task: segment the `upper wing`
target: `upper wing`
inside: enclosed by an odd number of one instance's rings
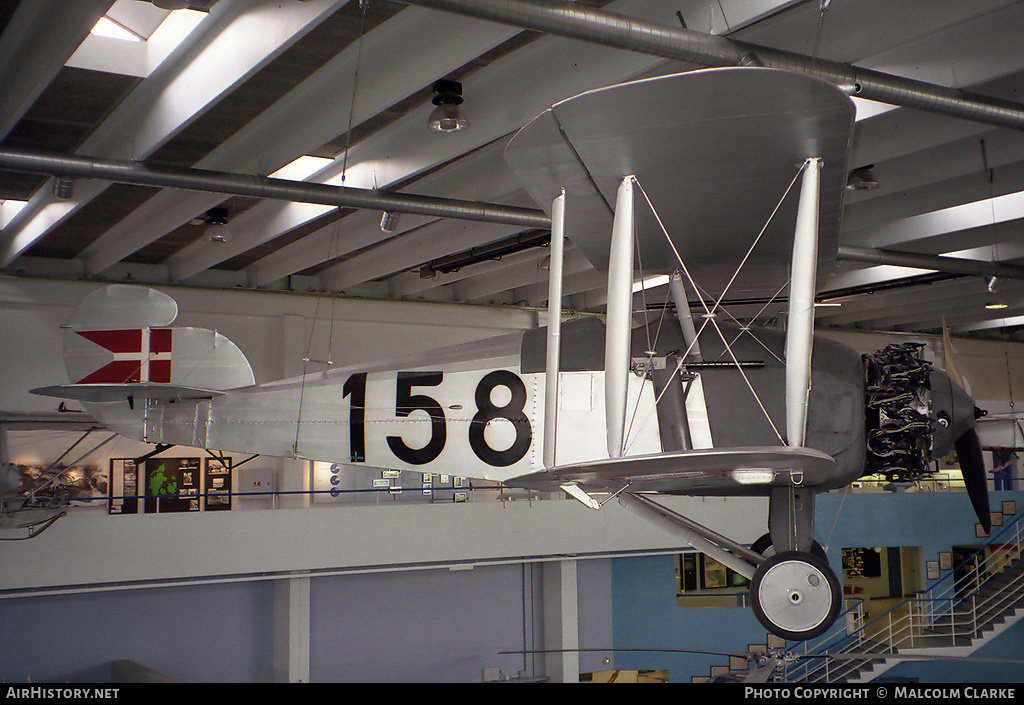
[[[509,486],[540,490],[555,490],[567,484],[574,484],[590,491],[618,491],[627,486],[631,492],[683,493],[705,491],[762,494],[768,486],[798,484],[813,486],[827,481],[836,461],[826,453],[808,448],[781,446],[718,449],[705,449],[612,458],[558,467],[513,478],[504,483]]]
[[[566,235],[599,271],[607,270],[615,193],[623,177],[633,174],[652,203],[687,268],[709,293],[719,294],[807,158],[822,157],[818,285],[824,284],[836,254],[854,112],[852,100],[833,85],[805,75],[765,68],[726,68],[695,71],[632,82],[588,92],[557,104],[524,127],[509,143],[505,160],[540,206],[548,210],[563,188],[566,194]],[[736,296],[774,295],[788,279],[797,197],[787,198],[759,242],[752,265],[745,268],[729,292]],[[669,273],[679,268],[678,259],[643,199],[637,205],[636,234],[644,273]]]

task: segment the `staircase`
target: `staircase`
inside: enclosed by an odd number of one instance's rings
[[[791,649],[787,654],[792,663],[784,670],[787,682],[869,682],[900,662],[902,657],[937,655],[964,656],[971,654],[1024,616],[1024,561],[1021,557],[1021,547],[1024,542],[1024,514],[1017,514],[977,552],[943,579],[874,620],[859,626],[856,618],[847,620],[845,632],[824,638],[814,646],[805,643],[800,652]]]
[[[748,645],[748,659],[732,658],[728,666],[713,666],[709,676],[693,676],[692,682],[741,681],[752,673],[757,661],[771,655],[785,665],[772,674],[772,682],[790,682],[867,683],[909,657],[934,655],[967,656],[1024,617],[1024,560],[1021,553],[1024,542],[1024,516],[1023,512],[1003,516],[1002,524],[984,547],[916,597],[908,599],[872,621],[865,623],[860,600],[850,599],[851,608],[841,616],[832,632],[813,642],[796,643],[786,650],[785,642],[769,634],[766,644]]]
[[[928,613],[935,605],[923,598],[906,601],[911,608],[910,614],[886,629],[882,639],[868,640],[855,640],[855,646],[835,658],[816,659],[819,663],[800,664],[787,671],[787,678],[808,682],[828,682],[867,683],[907,658],[933,655],[968,656],[1024,616],[1024,562],[1019,562],[985,584],[982,588],[952,605],[952,609],[937,617]],[[878,654],[870,658],[853,658],[854,654]]]
[[[731,656],[728,666],[715,665],[710,667],[709,676],[691,676],[691,683],[726,682],[735,682],[743,680],[748,674],[751,665],[750,661],[766,657],[769,653],[785,648],[785,640],[771,634],[766,634],[766,640],[764,644],[748,644],[747,651],[747,659],[740,656]]]

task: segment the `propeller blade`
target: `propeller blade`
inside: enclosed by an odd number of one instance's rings
[[[967,386],[959,369],[949,333],[949,329],[943,316],[942,320],[943,352],[944,368],[949,377],[958,385],[966,391],[970,391]]]
[[[979,520],[986,533],[991,531],[991,518],[988,493],[987,478],[981,447],[976,431],[972,428],[965,432],[955,441],[954,445],[959,461],[965,485],[970,499]]]

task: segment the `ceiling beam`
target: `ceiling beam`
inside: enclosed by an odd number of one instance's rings
[[[0,141],[6,136],[60,70],[112,4],[114,0],[82,0],[72,3],[61,0],[35,0],[20,3],[0,37],[0,76],[4,77],[4,100],[0,102]]]
[[[95,159],[71,155],[51,154],[7,148],[0,150],[0,169],[108,180],[117,182],[178,188],[297,202],[414,214],[532,228],[549,228],[550,221],[546,214],[537,209],[410,194],[390,193],[373,190],[198,169],[149,166],[139,162]],[[1005,264],[858,247],[844,246],[839,249],[839,259],[977,275],[1024,279],[1024,267]],[[1011,210],[1024,194],[1012,194]]]
[[[285,5],[270,2],[225,4],[229,11],[210,13],[178,47],[112,111],[107,118],[81,145],[80,152],[99,158],[118,159],[148,157],[209,107],[318,23],[345,0],[311,0]],[[0,265],[6,265],[107,188],[107,184],[99,181],[80,184],[71,200],[59,201],[53,196],[51,183],[44,185],[4,230],[0,240]]]
[[[1024,105],[838,62],[694,31],[682,27],[666,26],[573,4],[517,0],[405,0],[410,3],[640,53],[697,64],[705,67],[762,66],[812,75],[831,82],[856,97],[1024,131]]]
[[[456,29],[464,39],[457,47],[436,40],[445,19],[423,8],[407,8],[363,35],[193,166],[206,169],[269,174],[301,155],[312,154],[345,133],[350,120],[356,126],[414,95],[438,79],[517,34],[516,30],[462,17]],[[218,205],[218,199],[202,193],[184,194],[179,191],[161,191],[118,223],[86,250],[87,269],[95,274]],[[239,228],[230,243],[197,242],[173,256],[172,268],[176,277],[185,278],[268,241],[322,215],[323,210],[288,208],[282,203],[264,203],[250,210],[258,225],[252,230]],[[308,181],[337,180],[345,165],[355,164],[351,154],[347,161],[340,156],[333,165]],[[387,189],[392,183],[382,174],[379,181],[360,179],[349,169],[344,185]]]

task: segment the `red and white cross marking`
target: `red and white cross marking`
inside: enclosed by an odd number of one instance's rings
[[[171,378],[172,328],[144,328],[137,329],[85,331],[77,331],[77,334],[97,344],[111,352],[114,357],[113,361],[78,381],[77,384],[119,384],[148,382],[169,383]]]

